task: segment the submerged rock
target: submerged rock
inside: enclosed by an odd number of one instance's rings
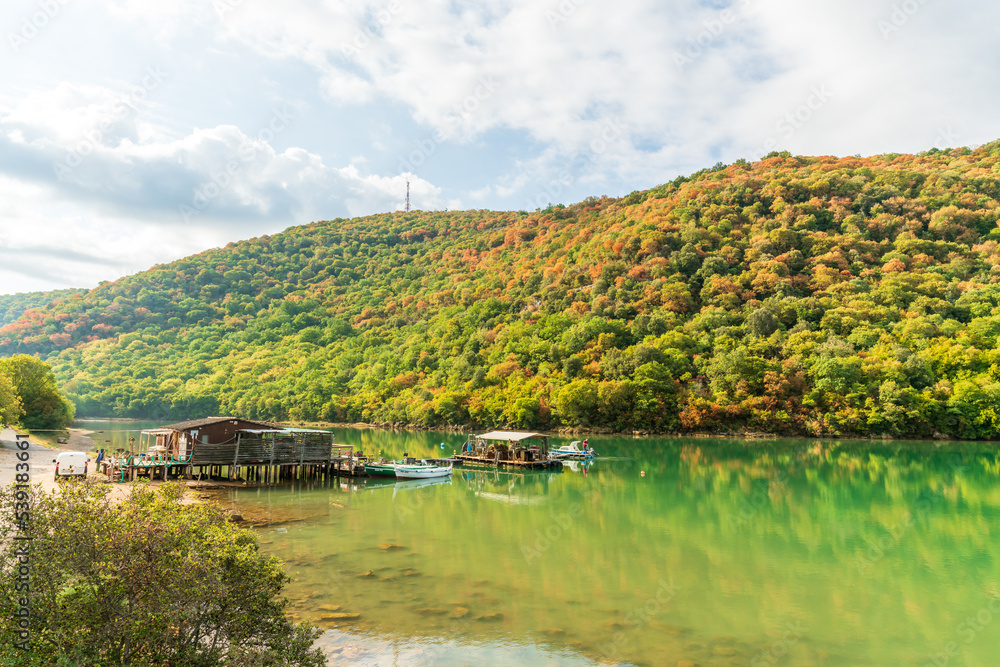
[[[426,616],[439,616],[443,615],[448,614],[448,610],[439,608],[420,608],[413,610],[418,614]]]
[[[502,613],[497,612],[497,613],[481,615],[476,617],[475,620],[478,621],[490,622],[501,621],[504,617]]]
[[[690,630],[686,628],[671,625],[654,621],[651,621],[649,625],[652,628],[662,632],[676,636],[682,636],[690,634]]]
[[[467,616],[471,611],[467,608],[459,606],[452,610],[452,612],[448,615],[452,618],[463,618]]]
[[[338,613],[326,613],[320,616],[322,621],[351,621],[360,619],[361,615],[357,613],[352,613],[340,612]]]

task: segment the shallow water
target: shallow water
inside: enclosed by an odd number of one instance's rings
[[[109,420],[88,419],[84,420],[76,420],[72,423],[72,427],[86,430],[98,449],[103,448],[109,453],[119,449],[130,450],[129,438],[134,439],[134,448],[138,451],[141,443],[140,434],[143,429],[156,428],[168,422],[147,420]]]
[[[878,443],[702,439],[630,439],[591,437],[600,459],[555,473],[522,473],[461,468],[445,483],[353,481],[232,491],[231,499],[273,522],[259,530],[264,551],[284,558],[295,581],[286,588],[296,616],[330,630],[320,644],[330,652],[330,664],[673,664],[688,660],[700,665],[995,665],[1000,645],[1000,523],[1000,458],[991,444]],[[338,430],[336,439],[391,456],[449,454],[463,442],[461,436]]]

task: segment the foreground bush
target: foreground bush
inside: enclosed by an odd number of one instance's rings
[[[0,526],[0,665],[168,666],[322,666],[321,652],[311,647],[319,631],[290,622],[283,614],[287,601],[279,595],[287,579],[279,559],[260,554],[254,533],[231,524],[219,507],[206,504],[180,505],[181,488],[167,484],[156,492],[138,484],[124,502],[111,503],[106,486],[68,483],[58,492],[48,493],[38,487],[31,489],[30,531],[34,538],[30,562],[30,651],[20,650],[15,617],[23,593],[16,590],[19,563],[14,488],[4,489]]]

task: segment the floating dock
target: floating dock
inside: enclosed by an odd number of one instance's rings
[[[526,469],[561,469],[562,461],[549,459],[548,435],[536,433],[493,431],[482,435],[473,436],[463,445],[462,451],[453,457],[464,464],[496,467]]]

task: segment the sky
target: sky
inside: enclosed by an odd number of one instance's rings
[[[409,180],[411,208],[525,210],[647,189],[722,161],[757,160],[774,149],[807,155],[913,153],[936,147],[976,146],[1000,138],[1000,4],[978,0],[749,0],[706,2],[687,0],[509,0],[470,1],[358,0],[3,0],[0,11],[0,294],[96,285],[201,251],[315,221],[403,210]]]

